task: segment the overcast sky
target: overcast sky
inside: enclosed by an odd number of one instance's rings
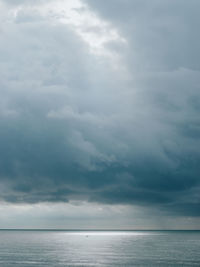
[[[0,197],[0,228],[129,228],[140,229],[157,228],[168,229],[199,228],[200,222],[200,40],[199,32],[200,24],[200,0],[194,0],[72,0],[0,0]]]

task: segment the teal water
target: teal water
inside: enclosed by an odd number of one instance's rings
[[[42,231],[0,231],[0,267],[19,267],[46,266],[50,267],[65,266],[104,266],[108,267],[117,266],[146,266],[150,267],[161,266],[200,266],[200,231],[108,231]]]

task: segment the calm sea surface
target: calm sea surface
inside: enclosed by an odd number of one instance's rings
[[[104,266],[108,267],[115,266],[171,266],[200,266],[200,231],[150,231],[114,232],[110,231],[102,232],[95,231],[91,232],[65,231],[4,231],[0,231],[0,267],[17,267],[46,266],[50,267],[69,266]]]

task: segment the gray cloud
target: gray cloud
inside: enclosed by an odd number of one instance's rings
[[[164,70],[173,70],[181,67],[195,70],[199,70],[199,57],[198,48],[200,43],[200,39],[197,33],[200,23],[198,13],[198,11],[200,4],[198,0],[193,0],[189,2],[178,0],[161,1],[155,0],[149,2],[145,0],[140,1],[136,0],[130,1],[112,0],[107,3],[106,4],[99,0],[83,0],[93,8],[102,16],[118,27],[123,34],[128,39],[130,48],[127,52],[127,59],[130,63],[132,68],[142,71],[149,70],[159,71]]]
[[[11,203],[64,202],[75,200],[114,204],[133,204],[164,209],[172,214],[199,216],[199,186],[200,134],[199,105],[200,101],[199,86],[200,81],[198,51],[199,39],[195,29],[200,22],[196,12],[198,4],[196,0],[189,3],[169,1],[165,2],[153,1],[105,1],[87,1],[91,8],[112,24],[126,41],[126,44],[116,40],[107,42],[104,48],[112,54],[111,58],[101,55],[92,54],[87,44],[77,33],[71,25],[62,24],[57,18],[52,21],[52,15],[44,14],[38,10],[32,12],[25,6],[11,20],[9,11],[16,7],[3,5],[8,15],[1,21],[0,52],[0,95],[0,142],[1,152],[0,163],[1,199]],[[123,70],[113,68],[115,56],[119,58]]]

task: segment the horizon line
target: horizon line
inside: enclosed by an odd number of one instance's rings
[[[70,229],[48,228],[0,228],[0,231],[58,231],[65,232],[63,231],[73,232],[78,231],[76,232],[87,231],[100,231],[104,232],[109,231],[117,232],[121,231],[123,232],[140,231],[200,231],[200,229]]]

